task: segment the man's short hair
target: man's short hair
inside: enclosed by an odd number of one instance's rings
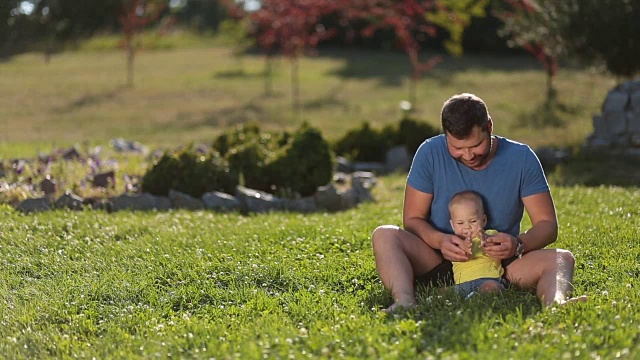
[[[470,135],[473,128],[477,126],[483,129],[487,129],[487,125],[490,118],[489,112],[483,100],[479,97],[470,93],[461,93],[453,96],[446,101],[442,107],[441,116],[442,127],[445,132],[450,134],[458,139],[463,139]]]

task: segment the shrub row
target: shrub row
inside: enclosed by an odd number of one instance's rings
[[[404,117],[396,126],[388,126],[380,130],[373,129],[366,121],[360,127],[349,132],[330,146],[318,130],[304,123],[293,135],[287,132],[263,132],[257,124],[247,124],[219,135],[213,142],[210,153],[204,154],[191,147],[178,151],[168,152],[155,162],[142,179],[142,191],[164,196],[172,189],[197,197],[207,192],[216,191],[233,193],[237,184],[285,197],[306,196],[312,195],[319,186],[326,185],[333,176],[333,153],[355,161],[371,161],[384,162],[386,153],[392,146],[405,145],[410,154],[414,154],[421,142],[439,131],[428,124]]]
[[[397,125],[389,125],[379,130],[372,128],[366,121],[358,128],[348,132],[334,143],[333,149],[336,154],[347,158],[353,161],[361,161],[384,162],[387,151],[392,147],[401,145],[405,146],[409,154],[413,156],[422,142],[426,139],[438,134],[440,131],[427,123],[421,122],[405,116]]]
[[[310,196],[320,186],[325,185],[332,179],[333,161],[330,147],[319,131],[305,124],[293,134],[261,132],[257,125],[249,124],[221,135],[214,140],[210,154],[202,154],[190,147],[177,152],[166,152],[142,178],[142,191],[157,195],[166,196],[171,188],[198,198],[206,192],[217,191],[233,193],[236,186],[240,185],[282,196]]]

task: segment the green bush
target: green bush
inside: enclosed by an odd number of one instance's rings
[[[364,122],[359,128],[349,131],[341,138],[334,143],[333,149],[337,155],[343,156],[353,161],[376,161],[380,162],[384,161],[386,152],[392,140],[370,126],[368,122]]]
[[[319,131],[305,124],[292,135],[285,133],[275,134],[260,131],[257,125],[242,126],[217,137],[212,146],[215,151],[211,156],[202,155],[189,148],[175,154],[165,153],[144,176],[142,182],[143,191],[158,195],[167,195],[170,188],[196,197],[213,190],[234,193],[236,185],[240,184],[250,188],[280,195],[295,195],[307,196],[313,194],[319,186],[325,185],[331,180],[333,168],[331,148]]]
[[[192,148],[188,148],[175,154],[166,153],[144,174],[142,181],[142,191],[157,195],[164,196],[168,195],[169,190],[173,189],[200,198],[204,193],[212,191],[220,191],[232,194],[238,182],[238,176],[233,173],[223,158],[216,156],[207,156],[196,153]]]
[[[419,147],[426,139],[439,134],[441,132],[436,128],[427,123],[417,121],[417,120],[405,117],[400,122],[395,132],[394,141],[394,145],[404,145],[411,156],[413,156]]]
[[[302,196],[312,195],[318,187],[329,183],[332,177],[333,167],[332,154],[329,144],[322,136],[319,130],[311,127],[307,124],[303,125],[293,136],[291,140],[279,153],[278,157],[267,165],[267,175],[276,186],[276,191],[298,194]]]
[[[254,189],[265,191],[271,191],[271,181],[268,177],[265,169],[268,162],[272,161],[275,157],[274,152],[268,149],[265,145],[255,141],[249,141],[248,143],[232,148],[227,154],[227,159],[232,173],[237,175],[238,177],[242,176],[243,180],[241,185]]]
[[[181,153],[178,158],[181,165],[181,175],[177,180],[174,189],[198,198],[205,193],[213,191],[219,191],[227,193],[233,193],[237,184],[237,175],[233,174],[224,159],[216,156],[205,156],[189,150]]]
[[[393,146],[404,145],[411,156],[413,155],[424,140],[438,134],[439,130],[429,124],[405,117],[396,125],[389,125],[378,131],[370,127],[368,123],[363,123],[360,128],[349,131],[347,134],[334,143],[333,148],[337,155],[343,156],[353,161],[366,161],[385,162],[386,152]]]
[[[180,161],[176,156],[166,152],[144,175],[142,179],[142,191],[157,195],[166,196],[170,189],[174,188],[180,175],[181,170]]]

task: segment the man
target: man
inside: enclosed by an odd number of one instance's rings
[[[466,261],[470,257],[464,249],[464,240],[450,233],[448,203],[452,196],[460,191],[469,190],[479,193],[485,202],[488,219],[487,227],[499,231],[485,249],[486,255],[502,261],[507,281],[525,289],[535,289],[544,306],[578,300],[583,302],[586,298],[569,299],[574,271],[575,259],[569,251],[558,249],[542,249],[557,240],[558,224],[554,205],[546,179],[538,159],[529,147],[493,134],[493,122],[483,100],[471,93],[452,96],[443,106],[441,118],[444,134],[426,140],[416,152],[408,177],[405,192],[403,215],[404,229],[393,226],[380,226],[373,231],[372,240],[377,270],[384,285],[391,291],[395,302],[386,311],[392,311],[399,307],[415,306],[414,282],[451,281],[451,261]],[[525,232],[520,234],[520,223],[525,208],[533,226]]]

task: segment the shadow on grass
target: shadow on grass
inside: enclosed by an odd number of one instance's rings
[[[434,354],[444,348],[450,351],[468,351],[468,347],[478,343],[478,333],[489,335],[493,328],[512,323],[520,323],[540,312],[542,308],[537,298],[531,293],[512,288],[508,289],[496,294],[486,295],[475,295],[468,299],[462,297],[450,291],[441,289],[419,287],[417,294],[418,305],[412,309],[394,314],[385,318],[388,323],[397,325],[407,319],[415,319],[417,328],[406,334],[409,336],[419,333],[418,337],[425,340],[418,343],[416,350],[417,354],[426,353]],[[491,347],[490,343],[484,345]]]
[[[580,109],[574,105],[568,105],[563,103],[558,100],[556,94],[549,96],[531,112],[523,113],[518,116],[516,121],[512,126],[512,128],[520,128],[524,127],[535,128],[546,126],[559,128],[565,125],[565,122],[562,117],[562,114],[576,115]]]
[[[599,186],[603,185],[610,186],[633,187],[640,187],[640,150],[638,155],[633,155],[609,150],[597,152],[593,151],[583,152],[575,156],[563,164],[559,165],[549,172],[549,177],[551,181],[559,185],[566,186],[573,186],[577,185],[588,186]]]
[[[402,86],[404,80],[411,74],[411,66],[407,55],[401,51],[363,50],[352,50],[333,48],[321,48],[318,57],[323,57],[344,60],[344,65],[330,74],[347,79],[351,78],[360,79],[378,79],[380,83],[389,86]],[[423,60],[437,55],[442,55],[444,60],[431,71],[424,74],[422,79],[431,79],[445,85],[451,83],[451,74],[473,70],[495,71],[494,70],[506,71],[539,70],[540,66],[533,57],[525,55],[488,55],[476,54],[471,57],[456,57],[431,51],[425,51],[422,57]]]
[[[342,80],[341,82],[329,89],[325,93],[321,95],[317,98],[304,103],[304,109],[313,110],[329,107],[340,107],[344,110],[347,111],[349,107],[349,103],[341,99],[341,93],[345,86],[346,81]]]
[[[239,125],[251,121],[260,121],[264,119],[265,110],[259,100],[263,96],[258,96],[236,106],[229,106],[195,115],[194,119],[185,119],[185,117],[190,117],[194,116],[193,114],[178,114],[175,123],[179,123],[181,129],[195,129],[205,126],[218,128]]]
[[[262,73],[250,73],[243,70],[245,69],[234,69],[232,70],[228,70],[218,71],[213,74],[213,78],[228,79],[256,78],[262,78],[266,76]]]
[[[87,106],[96,105],[110,100],[114,98],[128,89],[127,85],[122,85],[110,90],[99,93],[93,94],[88,94],[78,98],[74,100],[70,103],[56,110],[59,113],[63,113],[79,109]]]

